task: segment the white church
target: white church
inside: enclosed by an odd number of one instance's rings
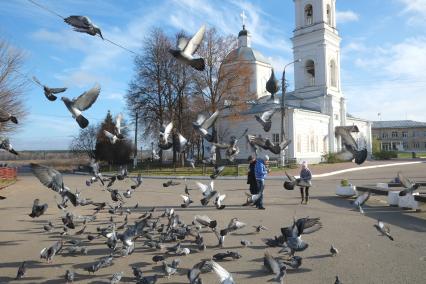
[[[371,122],[349,115],[346,110],[346,102],[342,89],[340,78],[340,43],[341,39],[336,28],[335,0],[294,0],[295,8],[295,27],[292,38],[294,63],[294,91],[285,93],[284,120],[284,138],[293,140],[282,154],[276,155],[268,151],[262,151],[274,160],[286,159],[300,161],[304,160],[315,163],[321,162],[325,154],[337,152],[342,149],[341,138],[335,135],[335,128],[339,126],[348,126],[357,125],[359,133],[353,133],[354,138],[364,142],[369,153],[371,153]],[[244,66],[252,71],[242,79],[250,84],[240,84],[243,92],[249,92],[253,98],[247,109],[242,112],[238,121],[233,120],[224,112],[217,124],[220,141],[228,141],[231,135],[239,136],[248,127],[248,133],[270,139],[274,143],[281,142],[281,92],[275,94],[275,104],[271,99],[271,95],[266,90],[266,83],[270,77],[272,70],[270,62],[260,53],[251,47],[251,35],[243,24],[243,29],[238,34],[238,47],[229,53],[222,65],[223,69],[239,66]],[[261,115],[265,111],[273,108],[278,108],[272,119],[272,126],[270,132],[264,132],[262,126],[254,119],[255,114]],[[251,151],[244,138],[238,143],[240,150],[237,159],[245,159],[250,155]],[[229,92],[239,92],[233,89]]]

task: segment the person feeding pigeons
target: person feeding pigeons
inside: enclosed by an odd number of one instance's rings
[[[267,164],[269,161],[269,156],[265,155],[264,159],[258,159],[256,160],[255,169],[255,174],[257,186],[258,194],[260,194],[260,197],[255,204],[258,209],[260,209],[264,210],[263,204],[263,200],[264,194],[263,195],[264,189],[265,177],[267,176],[268,170],[265,165],[265,160]]]
[[[301,195],[302,201],[301,199],[301,203],[302,205],[304,200],[306,205],[307,204],[309,199],[309,189],[312,184],[311,185],[312,174],[309,168],[308,167],[308,163],[304,160],[301,165],[302,167],[300,174],[300,181],[299,183]]]

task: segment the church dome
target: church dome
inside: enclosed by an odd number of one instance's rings
[[[256,61],[261,62],[266,64],[270,64],[266,58],[259,52],[256,50],[249,47],[243,46],[240,47],[231,51],[226,57],[224,61],[224,63],[231,63],[241,61],[247,61],[254,62]]]

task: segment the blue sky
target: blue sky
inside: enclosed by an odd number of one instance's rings
[[[342,58],[341,65],[342,87],[347,100],[348,112],[359,117],[376,120],[380,111],[382,120],[407,119],[426,121],[426,71],[426,0],[337,0],[337,27],[342,38],[341,50]],[[240,13],[243,9],[247,16],[246,25],[252,36],[252,46],[270,60],[277,74],[281,73],[282,67],[293,59],[290,39],[294,28],[294,5],[292,0],[246,1],[241,0],[223,1],[191,0],[161,1],[105,1],[101,0],[87,1],[83,0],[71,1],[35,0],[65,17],[69,15],[86,15],[101,28],[105,37],[136,51],[140,50],[144,38],[153,27],[160,27],[171,34],[183,29],[189,34],[193,33],[204,23],[217,28],[221,33],[237,35],[241,27]],[[1,1],[0,8],[0,36],[25,53],[24,72],[30,76],[35,75],[44,83],[52,87],[67,86],[66,96],[75,97],[98,82],[102,88],[98,101],[85,114],[93,124],[102,120],[109,109],[114,114],[121,112],[126,113],[124,96],[134,72],[132,54],[103,41],[99,38],[74,32],[61,19],[25,0]],[[77,134],[79,129],[60,100],[52,103],[44,98],[42,90],[33,85],[29,85],[25,97],[29,114],[21,123],[19,131],[10,137],[16,150],[51,149],[67,149],[72,136]],[[290,89],[292,84],[292,78],[290,74]]]

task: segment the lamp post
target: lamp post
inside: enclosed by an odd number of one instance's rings
[[[281,106],[281,135],[280,133],[281,139],[281,144],[284,140],[284,127],[285,107],[285,95],[286,91],[285,76],[285,71],[288,66],[297,62],[301,62],[301,59],[296,59],[296,60],[285,65],[283,70],[282,81],[282,87]],[[281,166],[285,167],[285,151],[283,148],[281,151]]]

